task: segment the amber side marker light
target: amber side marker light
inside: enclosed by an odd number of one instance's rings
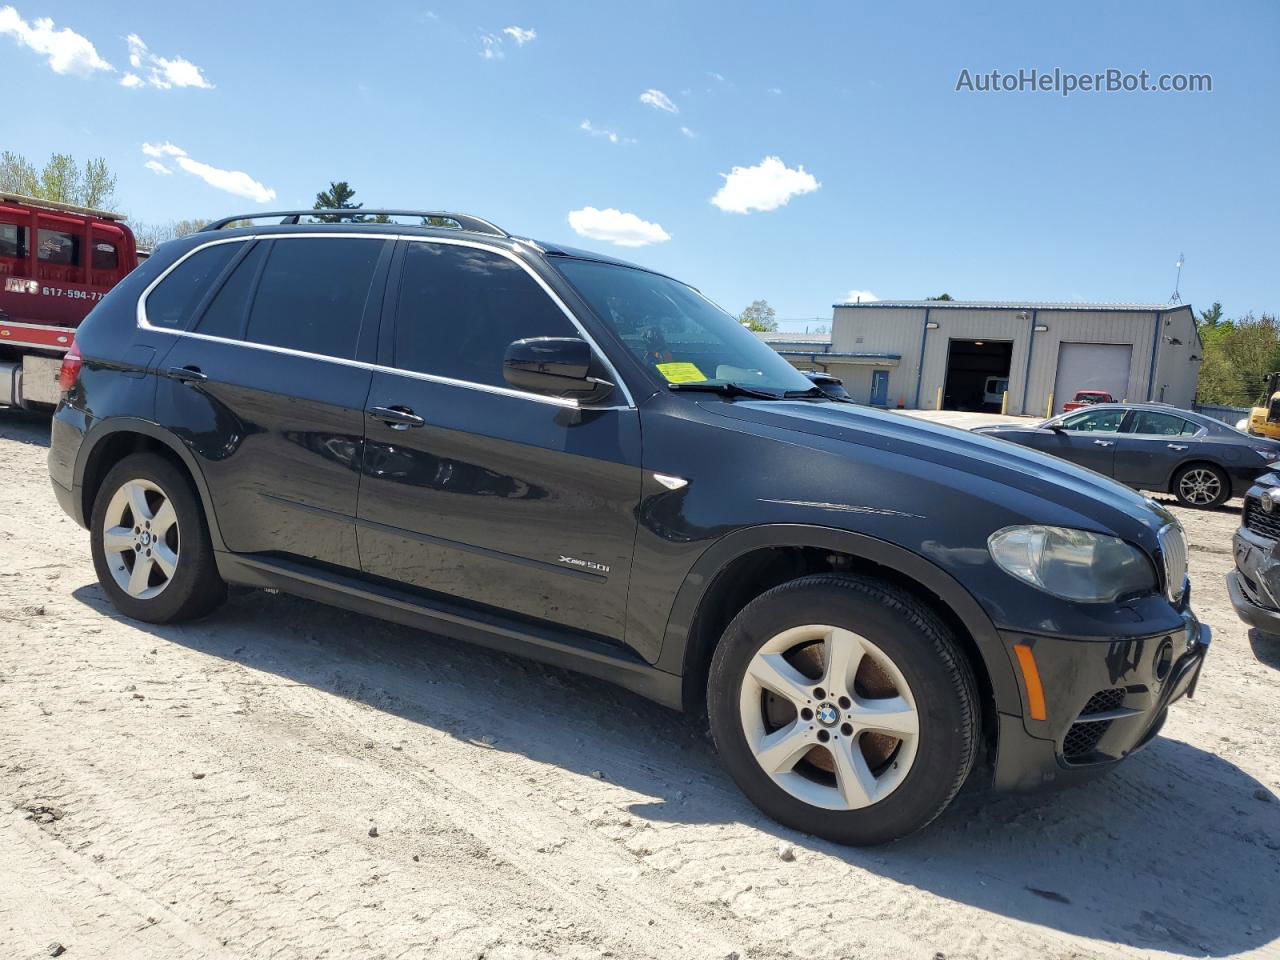
[[[1040,677],[1031,647],[1025,643],[1016,643],[1013,648],[1018,660],[1027,693],[1029,714],[1031,719],[1043,721],[1047,719],[1044,693]]]

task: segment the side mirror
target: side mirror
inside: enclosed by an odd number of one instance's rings
[[[593,354],[590,345],[580,338],[534,337],[514,341],[506,349],[503,364],[504,378],[509,385],[517,389],[572,398],[585,402],[596,402],[609,395],[615,385],[592,375]]]
[[[1041,428],[1047,429],[1055,433],[1060,433],[1064,432],[1064,428],[1061,422],[1056,422],[1058,423],[1044,424]]]

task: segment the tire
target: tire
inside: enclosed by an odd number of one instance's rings
[[[868,578],[824,574],[805,577],[772,589],[748,604],[728,626],[713,656],[708,683],[708,709],[713,737],[725,767],[743,792],[766,814],[788,827],[843,844],[870,845],[898,839],[925,827],[947,807],[970,773],[978,747],[979,707],[976,684],[970,663],[941,619],[919,600],[885,582]],[[837,670],[845,679],[832,682],[826,671],[834,650]]]
[[[99,582],[116,608],[128,617],[155,624],[197,618],[210,612],[226,599],[226,586],[217,571],[204,512],[187,474],[166,458],[152,453],[138,453],[121,460],[107,473],[93,504],[90,527],[92,557]]]
[[[1231,486],[1229,478],[1221,468],[1208,463],[1192,463],[1179,468],[1174,475],[1171,486],[1171,491],[1181,505],[1198,509],[1213,509],[1224,503],[1231,496]]]

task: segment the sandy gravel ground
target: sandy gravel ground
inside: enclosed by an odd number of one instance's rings
[[[43,957],[58,943],[68,958],[711,958],[1055,958],[1280,956],[1280,641],[1247,632],[1231,614],[1222,579],[1239,510],[1182,514],[1191,538],[1197,609],[1215,629],[1215,646],[1196,701],[1178,706],[1160,739],[1106,780],[1034,799],[970,794],[922,835],[882,849],[846,850],[779,828],[756,813],[722,774],[699,725],[604,684],[281,596],[239,591],[224,609],[196,625],[156,628],[121,619],[95,585],[85,534],[59,511],[48,489],[44,463],[48,418],[0,414],[0,958]]]

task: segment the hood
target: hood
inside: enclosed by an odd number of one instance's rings
[[[846,404],[797,401],[701,401],[709,413],[813,438],[810,444],[831,449],[830,441],[837,441],[846,456],[875,455],[908,484],[912,474],[1006,507],[1027,522],[1053,523],[1110,533],[1154,547],[1156,531],[1175,520],[1169,511],[1114,480],[1055,457],[986,435],[933,423],[897,413]]]

